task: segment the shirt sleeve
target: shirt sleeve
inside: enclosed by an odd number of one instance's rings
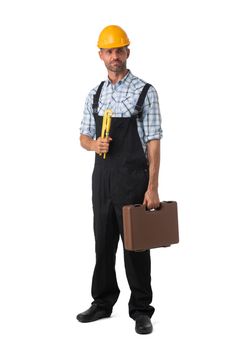
[[[93,100],[93,94],[90,92],[86,99],[84,108],[83,117],[80,128],[80,134],[83,134],[88,136],[92,138],[94,138],[96,134],[96,130],[95,121],[93,114],[92,106]]]
[[[148,91],[147,96],[146,96],[143,108],[142,120],[142,124],[144,132],[144,142],[146,143],[151,140],[156,139],[161,139],[163,136],[163,132],[161,126],[161,118],[159,105],[158,96],[156,89],[152,86],[151,86]]]

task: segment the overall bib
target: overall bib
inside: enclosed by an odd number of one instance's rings
[[[93,303],[97,304],[107,310],[111,311],[118,298],[120,291],[117,282],[115,270],[115,260],[119,237],[124,241],[123,231],[122,206],[129,204],[142,203],[146,192],[149,178],[148,163],[138,134],[137,125],[137,118],[141,118],[141,112],[145,97],[150,85],[146,84],[143,89],[136,105],[135,110],[131,117],[112,118],[111,123],[110,136],[112,139],[109,146],[109,151],[106,155],[106,159],[96,154],[94,168],[92,176],[92,197],[94,217],[94,227],[96,262],[92,282],[92,290]],[[150,272],[151,268],[150,255],[150,251],[137,252],[127,251],[124,248],[124,261],[127,279],[130,287],[131,295],[129,302],[129,316],[134,319],[140,314],[145,314],[151,317],[154,312],[154,307],[150,305],[152,298],[151,279]],[[96,128],[96,139],[101,135],[102,123],[103,117],[97,114],[99,98],[104,81],[102,82],[93,98],[93,113],[95,118]]]

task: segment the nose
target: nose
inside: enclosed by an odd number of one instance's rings
[[[112,59],[115,60],[119,58],[119,54],[117,50],[113,50],[112,53]]]

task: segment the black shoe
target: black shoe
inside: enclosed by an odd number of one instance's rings
[[[102,318],[110,317],[111,313],[111,311],[107,311],[96,304],[92,304],[92,306],[87,310],[82,313],[78,314],[76,318],[77,318],[77,320],[84,323],[88,322],[92,322]]]
[[[138,334],[148,334],[152,332],[153,331],[153,327],[150,318],[146,315],[139,315],[136,319],[135,329]]]

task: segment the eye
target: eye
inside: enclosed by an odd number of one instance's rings
[[[120,48],[116,50],[118,51],[117,52],[118,54],[122,54],[124,50],[122,49],[124,48]]]

